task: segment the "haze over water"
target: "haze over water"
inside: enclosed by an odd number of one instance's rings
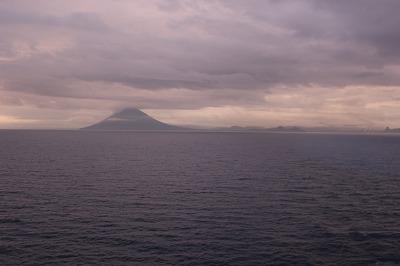
[[[0,265],[398,265],[400,261],[400,193],[400,138],[395,136],[239,133],[109,132],[60,131],[0,131]]]

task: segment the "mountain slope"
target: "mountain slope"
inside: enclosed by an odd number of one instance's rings
[[[123,110],[112,115],[104,120],[100,122],[81,129],[86,130],[180,130],[185,129],[180,127],[167,124],[159,121],[155,119],[138,109],[134,108],[128,108]]]

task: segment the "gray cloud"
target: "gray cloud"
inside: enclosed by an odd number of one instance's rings
[[[400,86],[400,54],[398,48],[400,44],[400,17],[396,14],[400,7],[399,0],[341,0],[337,1],[321,0],[278,1],[274,0],[225,0],[205,1],[165,0],[143,1],[102,1],[86,0],[77,2],[39,0],[34,7],[25,0],[9,1],[0,1],[0,94],[7,98],[7,105],[28,105],[32,108],[89,109],[115,108],[119,106],[134,105],[151,109],[193,109],[213,107],[234,106],[241,108],[254,108],[269,107],[264,97],[277,92],[275,88],[325,87],[335,90],[353,86],[364,86],[366,95],[370,87]],[[40,97],[58,98],[57,104],[46,104]],[[94,104],[86,105],[88,100],[98,101],[98,105]],[[75,99],[76,103],[71,105],[71,99]]]
[[[107,26],[94,14],[86,13],[73,13],[63,17],[49,16],[43,16],[39,14],[33,15],[27,12],[21,13],[13,11],[0,10],[0,22],[3,26],[10,25],[22,25],[52,27],[64,27],[73,29],[94,31],[101,30],[106,30]]]

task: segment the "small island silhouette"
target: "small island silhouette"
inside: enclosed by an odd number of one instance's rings
[[[400,128],[395,128],[393,129],[389,127],[386,127],[385,130],[386,133],[400,133]]]
[[[185,130],[186,128],[181,127],[167,124],[157,120],[148,115],[140,110],[136,108],[126,108],[95,124],[80,129],[85,130],[113,130],[111,131],[120,130],[134,130],[132,131],[141,130]]]

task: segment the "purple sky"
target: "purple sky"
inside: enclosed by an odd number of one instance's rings
[[[313,126],[353,126],[373,128],[400,127],[400,0],[224,0],[134,0],[82,0],[78,1],[60,0],[0,0],[0,128],[76,128],[92,123],[123,107],[137,107],[166,122],[207,126],[228,126],[232,125],[257,126],[296,125]]]

